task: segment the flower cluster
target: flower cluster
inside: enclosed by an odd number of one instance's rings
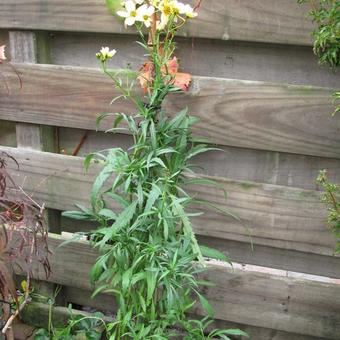
[[[114,49],[110,51],[109,47],[102,47],[100,51],[97,54],[96,52],[96,56],[100,61],[104,62],[111,58],[116,54],[116,50],[114,50]]]
[[[122,3],[123,8],[117,12],[118,16],[125,18],[125,26],[132,26],[137,23],[144,24],[148,29],[154,20],[156,21],[157,29],[159,30],[163,30],[169,22],[177,22],[180,20],[184,22],[188,19],[194,18],[198,15],[194,8],[187,4],[182,3],[176,0],[127,0]]]

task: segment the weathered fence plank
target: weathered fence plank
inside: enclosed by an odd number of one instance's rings
[[[16,139],[18,148],[27,149],[31,149],[39,151],[46,151],[53,152],[57,150],[57,145],[54,127],[37,124],[24,123],[20,121],[16,123]],[[37,37],[34,32],[24,31],[9,31],[9,37],[11,60],[15,62],[26,63],[37,63],[38,57]],[[44,213],[50,232],[60,232],[60,212],[52,209],[47,209]],[[54,286],[45,283],[43,289],[51,293],[55,290]]]
[[[201,119],[193,132],[209,138],[212,142],[225,145],[338,158],[340,157],[340,142],[339,135],[340,117],[331,117],[329,113],[333,110],[330,99],[331,89],[284,85],[258,82],[201,77],[195,77],[189,93],[172,97],[166,105],[168,111],[177,110],[188,105],[191,113]],[[22,90],[16,89],[15,76],[10,71],[6,75],[13,87],[10,96],[0,96],[0,119],[88,129],[95,129],[95,119],[100,112],[133,112],[133,108],[125,101],[115,103],[114,108],[108,105],[117,92],[110,81],[97,70],[81,68],[44,65],[16,65],[16,66],[21,75],[24,85]],[[112,120],[102,124],[102,129],[111,128]]]
[[[340,73],[334,73],[329,67],[320,67],[311,47],[304,46],[266,44],[262,43],[234,41],[228,41],[205,39],[186,39],[180,38],[176,40],[177,46],[176,55],[180,61],[180,70],[199,76],[263,81],[270,82],[331,87],[339,87],[340,79]],[[139,69],[146,59],[143,49],[136,43],[137,37],[133,35],[105,34],[87,34],[63,32],[49,33],[49,38],[54,64],[98,68],[98,60],[95,56],[102,46],[110,46],[116,49],[117,53],[110,63],[110,68],[123,69],[128,65],[133,69]]]
[[[275,340],[316,340],[315,337],[298,334],[289,333],[282,331],[234,323],[218,320],[211,327],[231,328],[240,328],[251,335],[251,340],[257,340],[272,339],[274,332],[275,334]],[[98,310],[112,311],[117,310],[112,308],[113,302],[105,295],[101,295],[97,296],[97,299],[91,299],[91,292],[82,290],[78,288],[66,287],[69,288],[70,297],[69,301],[82,306],[87,306],[91,305]],[[39,303],[32,303],[21,318],[29,324],[33,323],[37,326],[47,328],[48,324],[48,320],[49,306]],[[34,334],[35,327],[24,325],[26,324],[16,324],[14,327],[15,339],[20,340],[33,340],[35,336],[29,336]],[[69,314],[67,308],[57,307],[53,309],[53,325],[63,324]],[[73,313],[86,315],[87,313],[73,309]],[[325,340],[325,338],[318,338],[318,340]],[[182,338],[177,338],[173,340],[179,340]],[[100,298],[100,302],[98,302],[98,298]],[[34,319],[32,321],[32,315]]]
[[[57,142],[54,127],[42,125],[38,121],[36,125],[19,121],[16,124],[16,135],[17,147],[22,148],[26,148],[36,150],[53,152],[57,150]],[[25,31],[9,31],[9,37],[11,60],[15,62],[26,63],[37,63],[38,57],[37,35],[33,32]],[[60,220],[58,212],[51,210],[47,212],[47,216],[50,226],[55,233]]]
[[[206,290],[207,297],[215,308],[217,319],[235,322],[241,322],[248,325],[268,328],[269,326],[278,330],[322,338],[337,339],[340,331],[340,317],[338,312],[340,307],[340,301],[333,298],[340,294],[340,285],[302,280],[254,272],[247,272],[228,268],[223,265],[210,265],[210,269],[204,276],[217,285]],[[92,288],[89,282],[88,273],[98,254],[85,242],[79,242],[68,244],[58,249],[62,241],[59,235],[50,235],[50,247],[54,254],[51,258],[52,275],[49,280],[56,283],[77,288],[88,290]],[[44,279],[43,270],[35,269],[34,277]],[[197,313],[203,313],[198,308]]]
[[[220,205],[242,218],[242,223],[220,214],[209,211],[199,218],[193,220],[196,232],[210,244],[215,244],[224,251],[229,249],[223,245],[224,240],[243,243],[250,248],[250,234],[253,244],[261,248],[254,258],[260,261],[267,257],[271,248],[282,250],[271,260],[277,267],[280,263],[280,257],[285,249],[288,253],[283,260],[285,268],[292,270],[298,268],[302,271],[327,275],[334,277],[340,277],[339,266],[339,259],[331,257],[334,247],[334,241],[326,226],[326,213],[324,205],[319,201],[319,193],[314,191],[248,182],[242,182],[216,178],[222,188],[228,192],[228,200],[225,202],[224,192],[206,187],[198,187],[190,189],[192,193],[197,193],[203,198]],[[12,148],[1,147],[0,150],[4,150],[14,156],[20,164],[20,172],[16,171],[14,165],[11,174],[19,184],[24,180],[26,190],[34,193],[35,199],[45,202],[48,207],[63,210],[73,209],[75,203],[88,204],[89,193],[95,174],[99,171],[98,166],[93,166],[86,176],[82,164],[83,158],[30,151],[23,151]],[[308,254],[325,255],[317,257],[318,261],[313,264],[315,257],[308,258]],[[249,257],[250,251],[244,254],[238,253],[237,258]],[[290,259],[292,250],[300,253],[295,257]],[[314,268],[319,268],[315,273]],[[323,264],[321,268],[319,260]]]
[[[311,190],[321,190],[315,181],[320,169],[327,169],[329,179],[333,182],[340,182],[340,159],[317,157],[295,154],[249,149],[227,146],[218,146],[223,150],[200,155],[195,158],[195,164],[201,167],[203,173],[212,176],[224,177],[238,180],[280,185]],[[107,133],[102,132],[88,131],[87,136],[79,151],[78,156],[85,156],[90,153],[114,147],[121,147],[127,150],[133,143],[132,137],[128,135]],[[59,139],[60,153],[71,155],[74,150],[85,133],[83,129],[59,128]]]
[[[233,0],[215,0],[212,7],[209,1],[203,1],[200,13],[199,20],[195,20],[179,33],[184,36],[229,40],[260,41],[265,42],[295,44],[300,45],[311,45],[310,33],[314,27],[306,15],[309,6],[300,6],[293,0],[282,0],[275,2],[268,0],[259,0],[248,2]],[[0,28],[43,30],[119,33],[127,33],[120,21],[113,17],[105,7],[102,0],[84,0],[81,5],[75,0],[3,0],[0,5]]]

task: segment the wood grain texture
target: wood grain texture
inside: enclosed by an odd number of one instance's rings
[[[219,320],[215,320],[215,322],[211,325],[211,329],[216,327],[224,329],[233,328],[239,328],[251,335],[252,340],[303,340],[316,340],[315,337],[304,335],[285,332],[268,328],[256,327],[238,323]],[[87,290],[67,286],[65,289],[65,295],[68,302],[81,306],[85,306],[85,309],[92,308],[111,314],[116,311],[115,302],[106,295],[97,295],[97,297],[93,299],[91,298],[92,292]],[[37,313],[46,313],[46,308],[42,307]],[[191,315],[191,317],[201,318],[199,316]],[[318,338],[318,340],[323,340],[326,338]],[[42,314],[42,319],[46,318]],[[17,340],[26,340],[21,338]],[[178,340],[183,338],[179,338]]]
[[[10,49],[11,61],[19,63],[37,63],[37,49],[36,36],[34,32],[18,31],[9,31],[9,37]]]
[[[18,121],[16,124],[16,139],[18,148],[31,149],[41,151],[55,152],[57,148],[57,140],[54,127],[44,125],[40,125],[40,121],[36,124],[32,124]],[[37,63],[39,51],[37,43],[37,37],[34,32],[24,31],[9,31],[9,39],[11,60],[15,62],[26,63]],[[60,219],[60,212],[49,210],[45,212],[49,227],[51,231],[56,232],[58,231]],[[18,71],[12,68],[12,73],[17,73]],[[18,78],[18,74],[14,75]]]
[[[195,164],[201,167],[202,173],[212,176],[224,177],[237,180],[273,184],[312,190],[322,190],[315,181],[320,169],[326,169],[330,180],[333,182],[340,182],[340,159],[327,158],[267,151],[224,146],[219,146],[223,151],[216,152],[212,152],[195,157]],[[120,147],[127,150],[133,143],[132,137],[128,135],[89,131],[86,140],[79,151],[78,156],[85,156],[90,153],[114,147]],[[85,132],[81,129],[59,128],[59,139],[60,153],[71,155],[73,151],[78,144]]]
[[[216,178],[223,189],[229,194],[226,202],[222,191],[204,187],[189,188],[192,193],[197,193],[201,197],[226,208],[237,215],[242,219],[242,223],[220,214],[209,211],[204,215],[193,220],[195,231],[202,237],[243,242],[250,248],[250,234],[255,245],[270,247],[294,251],[323,255],[327,257],[332,255],[335,241],[325,225],[326,211],[323,205],[319,200],[319,192],[251,182],[243,182]],[[16,171],[13,164],[11,174],[17,183],[24,182],[26,191],[33,192],[35,199],[46,203],[47,207],[63,210],[73,209],[75,203],[88,204],[89,193],[95,176],[100,168],[93,166],[85,176],[82,164],[82,158],[31,151],[26,151],[2,147],[0,150],[4,150],[14,156],[20,164],[20,171]],[[331,261],[327,270],[332,272],[334,277],[340,277],[338,261]],[[305,264],[307,270],[310,262]]]
[[[235,41],[228,41],[205,39],[192,39],[176,38],[177,47],[176,54],[180,62],[180,70],[199,76],[252,80],[300,85],[306,85],[330,87],[339,87],[340,81],[340,73],[333,72],[329,67],[320,65],[310,46],[297,46]],[[122,69],[128,66],[137,71],[145,61],[144,50],[135,42],[139,38],[133,35],[129,36],[116,34],[92,34],[58,32],[48,34],[54,64],[99,68],[98,60],[95,56],[102,46],[113,46],[118,52],[110,62],[110,68]]]
[[[199,243],[220,250],[235,262],[279,269],[293,272],[297,272],[333,278],[340,278],[339,263],[339,257],[320,255],[308,252],[298,251],[257,244],[254,245],[254,249],[251,248],[249,241],[245,242],[236,241],[223,238],[204,236],[198,234],[197,236]],[[78,221],[62,217],[61,222],[61,227],[62,231],[73,233],[81,231],[87,232],[98,228],[95,223],[84,221]]]
[[[188,105],[190,113],[200,118],[200,123],[194,128],[193,133],[209,138],[213,143],[257,149],[270,150],[337,158],[340,157],[340,140],[339,135],[340,117],[331,117],[332,107],[329,97],[331,93],[331,89],[283,85],[259,82],[201,77],[195,77],[189,93],[170,97],[164,107],[171,113]],[[100,112],[133,112],[133,108],[126,102],[115,102],[114,106],[109,106],[111,99],[117,94],[110,81],[97,70],[81,68],[44,65],[30,65],[16,64],[25,85],[21,91],[17,87],[15,75],[9,71],[6,75],[12,86],[11,96],[0,96],[0,119],[88,129],[95,129],[95,119]],[[112,120],[107,120],[100,128],[106,129],[111,127]]]
[[[275,2],[268,0],[258,0],[249,2],[234,0],[215,0],[212,7],[208,1],[203,2],[198,21],[194,20],[181,31],[182,36],[229,40],[258,41],[304,45],[311,45],[311,38],[310,33],[313,29],[313,25],[306,16],[309,6],[300,6],[293,0],[283,0]],[[81,7],[76,0],[3,0],[0,5],[0,28],[24,29],[58,31],[72,31],[118,33],[130,33],[133,31],[126,31],[121,22],[111,15],[101,0],[83,0]]]
[[[267,328],[269,326],[277,330],[322,338],[337,339],[340,331],[340,301],[333,298],[340,294],[340,285],[310,281],[254,272],[247,272],[239,270],[233,270],[222,265],[210,265],[209,271],[202,276],[214,282],[216,286],[205,290],[205,293],[215,309],[217,319],[233,322],[241,322],[248,325]],[[59,236],[51,234],[49,243],[53,254],[51,258],[52,274],[50,281],[61,284],[87,290],[91,289],[88,277],[89,270],[98,255],[86,242],[79,242],[68,244],[61,248],[57,248],[63,240]],[[43,279],[43,272],[37,267],[33,276]],[[197,308],[196,313],[201,314],[201,310]]]

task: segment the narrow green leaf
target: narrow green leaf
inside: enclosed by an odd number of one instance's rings
[[[87,219],[87,221],[91,220],[95,220],[94,216],[93,214],[89,214],[79,211],[66,211],[62,213],[62,216],[65,217],[72,219],[86,221]]]
[[[212,307],[208,301],[204,296],[199,293],[197,293],[200,301],[200,303],[202,307],[208,315],[209,317],[214,318],[214,312]]]
[[[249,337],[249,335],[245,332],[239,329],[226,329],[228,330],[224,330],[224,333],[229,335],[233,335],[240,336]]]
[[[148,213],[152,208],[154,204],[158,198],[161,194],[161,190],[160,189],[157,185],[153,184],[152,189],[149,194],[144,211],[146,213]]]
[[[106,192],[105,193],[105,194],[114,200],[123,207],[125,207],[129,206],[130,202],[119,195],[110,191]]]
[[[200,248],[203,256],[209,258],[227,262],[231,262],[230,258],[221,252],[215,249],[205,246],[200,245]]]
[[[105,208],[103,209],[102,209],[98,212],[98,216],[99,215],[102,217],[109,219],[113,219],[113,220],[117,218],[117,216],[112,210]]]
[[[104,167],[104,168],[99,174],[95,180],[91,191],[91,201],[92,207],[93,207],[95,211],[97,208],[98,197],[99,193],[107,179],[111,176],[112,172],[112,169],[108,167]]]
[[[96,119],[96,127],[98,131],[99,126],[104,119],[110,116],[114,115],[114,113],[101,113],[101,115],[100,113]]]
[[[183,224],[183,229],[186,235],[187,235],[191,238],[193,251],[197,256],[198,260],[201,264],[203,266],[205,266],[205,262],[201,253],[201,251],[191,225],[190,221],[185,212],[183,208],[179,202],[179,199],[173,196],[172,195],[172,200],[175,210],[175,211],[181,219]]]

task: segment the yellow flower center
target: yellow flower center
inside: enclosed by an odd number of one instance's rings
[[[174,15],[178,15],[179,13],[179,9],[175,7],[172,8],[172,12]]]
[[[131,11],[130,14],[131,17],[136,17],[137,16],[137,12],[135,11]]]
[[[165,5],[163,9],[163,13],[167,16],[170,16],[171,12],[171,7],[169,5]]]
[[[144,15],[143,18],[146,22],[149,18],[149,16],[148,15]]]

